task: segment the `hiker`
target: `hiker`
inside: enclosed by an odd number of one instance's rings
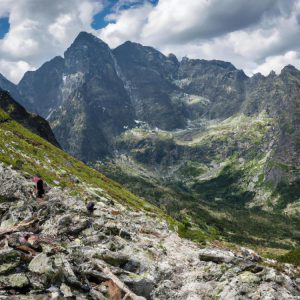
[[[88,212],[91,214],[93,214],[94,210],[96,210],[95,205],[95,203],[93,202],[89,202],[86,207]]]
[[[39,175],[35,175],[33,178],[33,183],[34,181],[36,185],[35,190],[37,198],[43,198],[43,197],[45,193],[44,187],[44,183],[40,176]]]

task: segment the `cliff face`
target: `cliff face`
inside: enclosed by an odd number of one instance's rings
[[[47,119],[60,143],[64,149],[75,156],[87,161],[94,160],[109,154],[113,144],[113,138],[126,128],[131,127],[134,119],[129,98],[115,68],[115,62],[110,50],[105,43],[87,33],[81,33],[65,53],[64,58],[58,57],[45,64],[37,72],[27,72],[18,86],[20,92],[28,104],[28,109],[32,109]]]
[[[119,66],[121,77],[130,96],[137,119],[146,122],[152,126],[164,129],[170,129],[181,128],[186,125],[186,111],[182,103],[173,98],[175,94],[181,94],[180,90],[172,81],[177,71],[179,63],[164,55],[153,48],[149,47],[145,47],[135,43],[127,42],[112,51]]]
[[[62,101],[59,87],[62,83],[62,77],[64,66],[64,59],[61,57],[56,57],[49,61],[45,63],[42,67],[35,71],[30,71],[26,72],[21,80],[18,85],[17,88],[22,97],[19,102],[23,105],[29,110],[34,112],[48,119],[52,111],[52,108],[60,106]],[[39,99],[38,104],[36,99]]]

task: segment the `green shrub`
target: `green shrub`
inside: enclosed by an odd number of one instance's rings
[[[277,258],[277,260],[281,262],[293,264],[297,266],[300,266],[300,248],[294,250],[292,250],[286,254]]]

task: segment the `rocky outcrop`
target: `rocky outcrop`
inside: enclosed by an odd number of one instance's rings
[[[37,201],[32,195],[32,185],[24,176],[0,164],[0,218],[1,222],[0,231],[0,297],[10,299],[28,299],[40,296],[55,299],[74,297],[78,299],[182,299],[300,299],[298,272],[292,265],[280,265],[274,261],[265,260],[247,249],[231,250],[211,245],[205,248],[186,240],[179,238],[177,234],[169,229],[167,223],[153,214],[132,210],[114,201],[100,197],[95,199],[96,209],[93,214],[87,213],[85,201],[80,198],[72,196],[68,189],[50,188],[43,201]]]

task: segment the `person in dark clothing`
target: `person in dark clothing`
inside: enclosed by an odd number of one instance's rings
[[[36,192],[37,198],[43,198],[43,197],[45,193],[44,187],[44,183],[42,179],[39,175],[35,175],[37,176],[34,176],[33,180],[36,184]]]
[[[45,193],[43,180],[41,179],[37,182],[36,186],[37,184],[37,197],[39,198],[43,198],[43,197]]]
[[[95,203],[93,202],[89,202],[86,207],[88,212],[91,214],[93,214],[94,210],[96,210],[95,205]]]

